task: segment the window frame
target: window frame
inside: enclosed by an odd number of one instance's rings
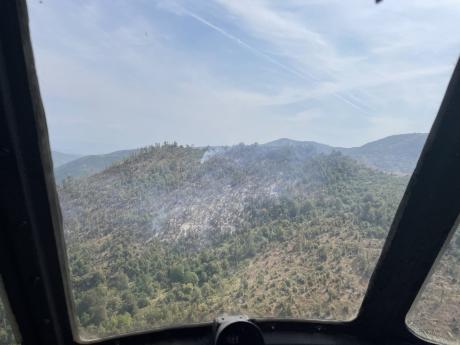
[[[405,322],[409,331],[416,336],[421,339],[438,344],[444,344],[441,338],[438,338],[439,342],[433,340],[435,339],[420,333],[418,329],[411,327],[408,321],[409,316],[412,310],[421,299],[427,285],[429,284],[432,277],[435,273],[438,267],[439,262],[441,261],[449,246],[450,245],[456,231],[460,231],[460,214],[459,214],[453,228],[441,249],[438,254],[423,284],[417,293],[417,295],[405,317]]]
[[[45,115],[40,95],[29,33],[26,0],[0,0],[0,191],[0,267],[6,291],[22,337],[23,344],[77,344],[85,342],[78,338],[62,228],[62,223],[54,179]],[[460,138],[460,60],[454,71],[439,111],[394,219],[358,314],[354,320],[345,322],[274,319],[254,319],[264,333],[267,343],[310,343],[321,344],[340,343],[373,343],[388,341],[399,344],[406,343],[427,345],[431,343],[414,335],[406,325],[405,319],[443,246],[455,230],[454,224],[460,211],[460,198],[456,192],[460,187]],[[213,322],[196,325],[175,326],[157,330],[126,334],[88,342],[109,345],[182,342],[186,344],[211,344],[214,327]]]

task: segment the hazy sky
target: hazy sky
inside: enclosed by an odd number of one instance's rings
[[[354,146],[392,134],[429,131],[460,50],[458,24],[460,20],[460,0],[385,0],[377,6],[373,0],[265,0],[138,1],[134,0],[29,0],[28,4],[34,51],[53,149],[71,153],[99,153],[175,140],[182,144],[207,145],[264,142],[283,137],[301,140],[312,140],[338,146]]]

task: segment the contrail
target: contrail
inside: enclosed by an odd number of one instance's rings
[[[358,110],[362,112],[367,115],[371,115],[367,110],[366,108],[361,105],[358,104],[350,100],[338,93],[332,93],[333,96],[346,103]]]
[[[309,81],[311,80],[316,81],[320,81],[311,74],[306,75],[292,68],[285,65],[266,54],[246,43],[237,37],[231,34],[219,27],[215,25],[198,15],[182,7],[181,6],[181,10],[189,16],[220,33],[227,38],[235,42],[249,50],[256,55],[266,60],[288,72],[300,78]]]
[[[268,55],[248,44],[237,37],[231,34],[225,30],[213,24],[207,20],[193,12],[175,3],[176,6],[184,13],[194,19],[218,32],[227,38],[235,42],[250,51],[257,56],[266,60],[271,63],[288,72],[302,79],[307,81],[311,81],[320,82],[317,78],[310,74],[303,71],[301,72],[286,65],[280,62]],[[343,102],[362,112],[367,115],[370,115],[365,108],[349,100],[337,93],[333,92],[332,91],[332,95]]]

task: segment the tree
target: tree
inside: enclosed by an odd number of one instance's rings
[[[110,287],[115,288],[120,291],[127,290],[129,286],[129,281],[128,277],[125,273],[121,272],[120,272],[116,274],[110,280],[109,285]]]
[[[138,307],[137,302],[135,298],[131,293],[127,292],[123,293],[122,298],[123,304],[121,310],[122,312],[126,312],[130,314],[133,316],[135,315],[138,309]]]
[[[84,326],[90,324],[98,325],[107,319],[107,314],[106,310],[107,302],[107,288],[98,287],[90,290],[84,293],[83,296],[77,306],[77,311],[79,315],[87,315],[87,317],[81,318],[80,317],[80,321]]]
[[[172,282],[183,282],[184,280],[184,269],[183,265],[179,264],[172,267],[169,272],[169,277]]]
[[[91,308],[91,315],[90,322],[96,325],[100,325],[101,323],[107,319],[107,313],[105,305],[101,304],[97,304]]]
[[[149,300],[144,296],[140,297],[137,301],[137,304],[138,308],[143,308],[149,305]]]
[[[197,285],[199,281],[199,279],[196,273],[194,272],[188,271],[184,273],[183,281],[186,283],[190,283],[194,285]]]

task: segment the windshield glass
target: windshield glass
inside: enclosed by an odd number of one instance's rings
[[[460,233],[457,227],[453,236],[433,269],[432,273],[418,297],[406,319],[408,325],[418,335],[428,340],[448,345],[460,343]]]
[[[168,1],[84,1],[28,0],[30,23],[35,57],[53,153],[54,171],[60,200],[79,336],[85,339],[168,326],[210,321],[221,314],[246,314],[252,317],[285,317],[328,320],[350,320],[356,315],[397,207],[422,148],[460,50],[460,37],[457,33],[460,5],[457,1],[357,1],[264,1],[260,0]]]

